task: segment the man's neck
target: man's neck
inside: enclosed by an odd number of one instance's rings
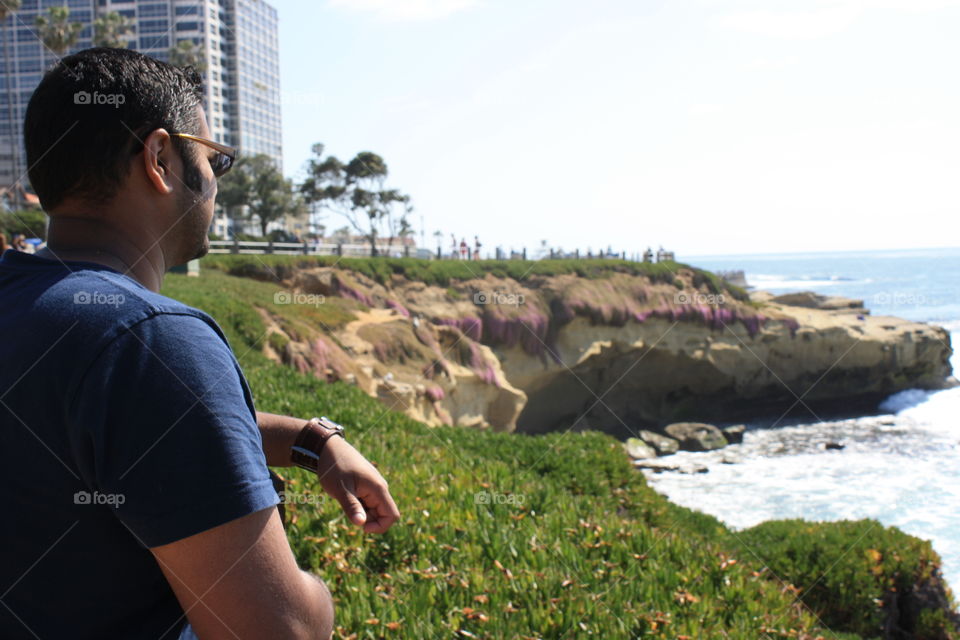
[[[64,261],[83,261],[101,264],[133,278],[145,287],[153,291],[159,291],[166,268],[162,250],[157,242],[140,247],[137,241],[108,223],[87,217],[60,214],[51,217],[48,231],[46,248],[38,252],[38,256]]]

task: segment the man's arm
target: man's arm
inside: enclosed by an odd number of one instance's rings
[[[291,466],[291,449],[299,433],[307,423],[306,419],[297,418],[258,411],[256,415],[257,422],[263,443],[263,449],[269,466],[278,467],[286,467]]]
[[[173,543],[151,549],[197,636],[205,640],[231,640],[253,638],[268,638],[280,640],[328,640],[332,635],[334,619],[333,601],[327,588],[322,581],[298,569],[276,510],[270,507]]]
[[[327,440],[320,458],[318,478],[325,492],[339,502],[344,512],[355,525],[360,526],[368,533],[384,533],[401,515],[389,491],[387,482],[373,465],[343,438],[334,437]],[[307,420],[261,412],[257,412],[257,421],[268,466],[291,466],[291,448]]]

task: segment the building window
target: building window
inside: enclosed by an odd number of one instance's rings
[[[141,34],[152,33],[161,33],[167,31],[168,27],[168,21],[164,18],[159,20],[141,20],[139,23],[139,31]]]
[[[140,44],[139,49],[143,50],[156,48],[167,49],[170,47],[170,41],[168,36],[164,35],[162,36],[144,36],[139,39]]]
[[[167,16],[167,5],[164,3],[158,3],[156,4],[143,4],[139,6],[139,14],[141,18],[146,17],[150,17]]]

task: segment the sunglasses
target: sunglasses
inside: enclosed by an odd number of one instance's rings
[[[232,167],[238,153],[237,149],[205,138],[183,133],[172,133],[171,136],[179,137],[185,139],[194,141],[214,149],[217,153],[210,161],[213,172],[215,177],[220,177],[229,171]]]

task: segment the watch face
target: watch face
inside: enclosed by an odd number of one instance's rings
[[[321,417],[318,421],[319,424],[324,427],[338,432],[343,432],[344,430],[343,426],[325,417]]]

